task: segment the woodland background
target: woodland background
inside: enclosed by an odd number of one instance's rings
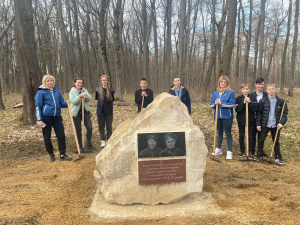
[[[116,97],[123,102],[123,93],[132,93],[139,87],[138,82],[143,76],[149,81],[151,89],[157,92],[168,91],[174,76],[179,75],[184,85],[192,92],[203,95],[205,100],[215,88],[219,76],[226,75],[231,79],[233,90],[238,90],[241,82],[248,82],[253,86],[256,77],[263,77],[267,83],[276,83],[283,95],[285,86],[288,95],[293,95],[294,88],[299,86],[300,56],[297,50],[299,15],[299,0],[139,0],[126,1],[122,0],[39,0],[3,0],[0,4],[0,83],[0,109],[4,109],[3,100],[7,94],[23,92],[23,120],[26,125],[35,123],[33,98],[44,74],[49,73],[56,77],[56,86],[63,92],[69,92],[74,77],[81,76],[85,81],[85,87],[92,93],[99,84],[99,75],[106,74],[110,76],[112,88],[116,90]]]

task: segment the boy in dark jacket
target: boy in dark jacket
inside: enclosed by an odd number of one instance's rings
[[[249,144],[249,150],[251,150],[252,149],[253,129],[255,129],[255,125],[254,106],[253,99],[250,99],[249,94],[250,88],[249,84],[243,84],[245,83],[241,84],[241,89],[242,95],[238,96],[235,101],[236,106],[235,110],[237,113],[237,117],[239,132],[239,136],[240,152],[237,157],[241,157],[245,156],[245,145],[244,141],[246,122],[246,103],[248,103],[248,132],[249,138],[248,136]],[[253,155],[249,152],[249,157],[250,159],[254,159]]]
[[[284,105],[285,100],[282,99],[275,95],[276,91],[276,87],[274,83],[267,85],[267,89],[268,97],[262,98],[259,102],[258,109],[256,121],[257,130],[260,131],[258,137],[258,147],[257,160],[259,160],[265,155],[263,150],[264,146],[264,142],[269,131],[271,131],[272,139],[274,143],[274,141],[277,129],[278,129],[278,133],[277,138],[275,144],[275,161],[280,164],[284,165],[286,163],[282,160],[282,156],[280,152],[280,146],[279,142],[280,134],[280,130],[285,124],[287,122],[288,108],[286,104]],[[282,118],[280,119],[282,108],[283,110]]]
[[[268,93],[264,91],[265,83],[264,79],[260,77],[256,79],[255,86],[256,90],[253,92],[249,94],[250,99],[253,99],[253,103],[255,107],[254,106],[255,116],[255,120],[256,118],[256,112],[258,109],[258,104],[261,98],[269,96],[268,95]],[[251,152],[253,156],[255,153],[256,141],[256,137],[258,132],[256,128],[254,130],[253,128],[252,141],[251,139],[252,144],[252,148],[250,148],[250,152]]]
[[[141,88],[136,91],[135,94],[135,102],[138,106],[138,114],[142,109],[142,107],[145,108],[153,101],[153,92],[151,89],[147,88],[148,84],[146,79],[144,78],[142,78],[140,82],[140,86]],[[143,100],[144,97],[144,102]],[[143,103],[143,107],[142,105]]]

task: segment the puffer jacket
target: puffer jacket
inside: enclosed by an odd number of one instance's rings
[[[181,102],[185,104],[187,106],[189,114],[191,114],[191,102],[189,93],[187,89],[182,85],[181,86],[182,92],[181,99],[180,97]],[[169,93],[170,94],[176,96],[175,91],[175,87],[174,85],[170,88]]]
[[[210,105],[211,108],[216,108],[215,101],[215,100],[220,99],[222,104],[218,107],[218,119],[231,119],[235,116],[233,114],[233,109],[235,106],[235,95],[233,91],[232,90],[228,91],[224,91],[222,95],[219,94],[218,90],[216,90],[212,95],[212,97]],[[215,116],[215,111],[214,113],[214,118]]]
[[[70,108],[71,107],[72,116],[75,117],[78,115],[79,110],[81,110],[81,106],[82,100],[80,96],[79,97],[79,93],[74,86],[72,88],[69,93],[69,98],[71,102]],[[87,90],[88,89],[82,88],[81,93],[85,93],[87,95],[87,99],[84,100],[84,107],[87,112],[91,111],[90,110],[90,107],[88,103],[89,102],[91,101],[91,97]]]
[[[256,126],[260,126],[267,127],[268,119],[269,119],[270,103],[268,97],[263,97],[259,102],[256,121]],[[275,96],[277,99],[275,111],[276,122],[276,126],[279,122],[280,123],[284,126],[287,121],[288,109],[288,107],[286,103],[283,111],[282,119],[280,120],[281,113],[283,106],[285,100],[276,96]]]
[[[61,116],[61,108],[67,108],[67,104],[64,100],[60,90],[55,87],[54,87],[52,91],[44,86],[40,86],[37,93],[36,94],[35,98],[36,112],[37,121],[42,121],[44,115],[45,116]]]

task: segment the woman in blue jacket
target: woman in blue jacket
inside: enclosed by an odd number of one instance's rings
[[[58,145],[60,154],[60,161],[69,161],[72,159],[65,154],[66,150],[66,146],[64,128],[62,121],[61,112],[61,108],[66,108],[70,101],[68,100],[65,102],[61,93],[55,86],[55,79],[52,75],[48,74],[43,77],[42,81],[42,85],[38,89],[38,91],[35,97],[36,112],[37,122],[38,126],[43,128],[43,132],[44,142],[46,150],[50,156],[50,162],[55,161],[55,156],[53,152],[53,146],[51,140],[51,132],[53,126],[58,141]]]
[[[218,135],[217,140],[217,145],[215,151],[215,155],[219,155],[222,154],[221,147],[223,139],[223,132],[224,130],[227,138],[227,155],[226,159],[232,159],[232,145],[233,141],[231,131],[233,120],[233,109],[235,106],[235,97],[234,93],[230,88],[229,84],[229,80],[227,76],[220,76],[218,83],[218,87],[216,91],[212,95],[211,104],[210,102],[210,107],[215,109],[218,103],[217,127],[217,131]],[[216,118],[216,113],[214,113],[214,117]]]
[[[105,142],[106,140],[104,127],[106,126],[107,134],[107,140],[109,139],[112,134],[113,111],[114,92],[115,91],[110,88],[109,87],[109,77],[106,75],[102,75],[100,78],[101,83],[101,87],[97,87],[95,99],[98,100],[97,107],[97,114],[99,129],[101,141],[101,147],[105,147]]]
[[[181,81],[179,77],[178,76],[173,78],[173,84],[174,84],[169,91],[169,94],[179,97],[182,103],[184,103],[187,107],[189,114],[191,114],[191,102],[189,93],[187,89],[182,85],[181,86]]]

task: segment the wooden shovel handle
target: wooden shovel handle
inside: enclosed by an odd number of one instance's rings
[[[82,98],[82,126],[81,124],[82,128],[82,148],[84,145],[84,98]]]
[[[217,103],[215,113],[215,118],[214,133],[214,142],[213,155],[215,155],[216,144],[217,134],[217,129],[218,115],[218,106],[219,106]]]
[[[71,110],[70,105],[68,105],[69,113],[70,118],[74,134],[75,139],[78,152],[79,156],[81,153],[80,154],[80,149],[79,145],[76,131],[74,123],[72,114]]]

